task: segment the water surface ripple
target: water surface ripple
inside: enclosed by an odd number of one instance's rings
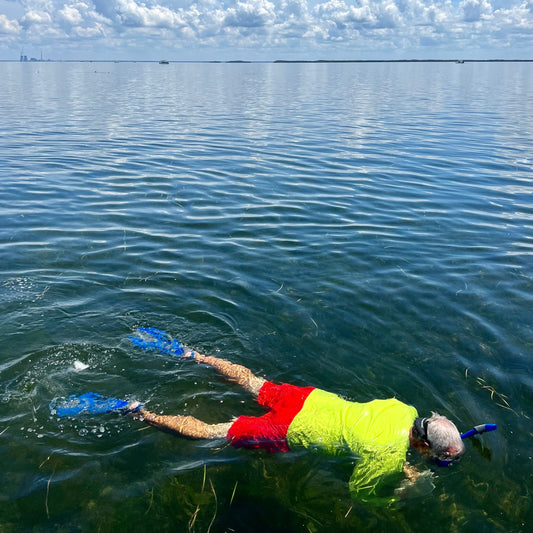
[[[533,210],[531,173],[533,148],[533,68],[528,64],[200,64],[0,64],[2,95],[0,102],[0,291],[3,323],[0,363],[0,459],[5,480],[0,491],[0,531],[85,531],[313,531],[411,531],[430,526],[437,531],[526,531],[533,521],[531,437],[532,379]],[[179,336],[187,345],[234,360],[271,379],[316,385],[355,400],[395,396],[426,414],[433,409],[453,418],[462,430],[486,421],[499,424],[499,432],[467,442],[468,454],[457,468],[436,472],[434,492],[395,511],[372,510],[350,500],[346,487],[351,465],[305,454],[269,455],[228,449],[222,442],[197,443],[147,429],[133,420],[108,416],[63,421],[49,414],[51,399],[86,390],[146,401],[155,411],[192,414],[213,423],[260,411],[246,394],[208,369],[133,349],[126,337],[139,325],[157,326]]]

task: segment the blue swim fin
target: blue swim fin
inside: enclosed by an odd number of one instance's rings
[[[129,405],[128,401],[115,398],[103,398],[100,394],[92,392],[89,392],[78,395],[72,395],[65,399],[50,402],[50,407],[51,411],[61,417],[66,417],[75,416],[81,414],[99,414],[108,413],[114,411],[124,411]]]
[[[184,355],[184,350],[179,340],[173,338],[164,331],[154,328],[139,327],[138,330],[140,337],[130,336],[129,337],[133,344],[142,349],[149,351],[156,351],[165,354],[180,356]]]

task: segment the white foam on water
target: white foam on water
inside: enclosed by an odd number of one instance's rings
[[[88,368],[90,366],[78,360],[75,360],[72,366],[75,371],[82,371]]]

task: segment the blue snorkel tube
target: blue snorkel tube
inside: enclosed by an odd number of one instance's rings
[[[463,439],[469,438],[477,434],[481,434],[487,432],[493,431],[497,429],[497,425],[495,424],[483,424],[481,425],[475,426],[474,428],[462,434],[461,435],[461,439],[465,440]]]

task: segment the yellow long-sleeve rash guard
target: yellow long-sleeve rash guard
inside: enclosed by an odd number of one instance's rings
[[[398,480],[402,472],[409,444],[409,432],[414,420],[418,415],[416,409],[395,399],[376,400],[366,403],[357,403],[344,400],[332,393],[315,389],[308,396],[301,410],[294,418],[287,431],[287,441],[291,449],[299,446],[324,450],[328,454],[337,455],[345,453],[354,454],[358,458],[349,482],[350,490],[354,497],[365,502],[380,505],[386,505],[395,501],[392,491],[386,494],[386,490],[391,482]]]

